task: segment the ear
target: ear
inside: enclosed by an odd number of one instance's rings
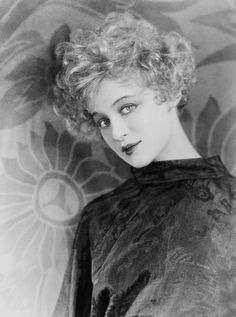
[[[182,97],[182,95],[180,92],[175,98],[171,100],[166,102],[167,103],[168,111],[171,111],[172,109],[176,109],[176,108],[180,101]]]

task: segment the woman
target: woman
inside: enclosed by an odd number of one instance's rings
[[[57,46],[57,54],[61,68],[57,75],[57,96],[56,111],[61,115],[65,116],[71,130],[95,139],[102,138],[112,150],[132,167],[133,176],[114,190],[98,198],[85,207],[77,230],[72,256],[54,316],[133,316],[164,316],[168,317],[189,316],[233,316],[236,311],[235,260],[236,252],[235,207],[234,200],[235,180],[227,171],[219,157],[202,158],[189,141],[179,121],[179,110],[185,106],[190,88],[195,81],[193,52],[190,44],[179,33],[159,34],[158,30],[145,21],[136,19],[128,14],[110,13],[99,30],[76,31],[69,42]]]

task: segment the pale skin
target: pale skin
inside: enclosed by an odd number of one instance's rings
[[[132,166],[138,168],[143,167],[154,161],[174,160],[196,158],[200,156],[190,142],[185,133],[180,122],[177,110],[177,106],[181,97],[180,93],[175,99],[158,105],[155,99],[156,94],[153,90],[144,86],[141,82],[136,79],[129,79],[129,81],[120,81],[109,79],[104,79],[100,84],[97,90],[92,96],[90,101],[89,110],[100,130],[102,137],[107,144],[119,157]],[[122,146],[130,147],[128,146],[133,145],[128,151],[122,151]]]

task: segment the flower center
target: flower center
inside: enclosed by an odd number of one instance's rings
[[[49,172],[43,175],[39,182],[35,192],[34,200],[35,204],[35,209],[41,218],[53,225],[66,226],[74,225],[77,221],[79,214],[80,209],[84,206],[84,202],[85,198],[77,183],[71,178],[67,175],[63,173],[58,172]]]

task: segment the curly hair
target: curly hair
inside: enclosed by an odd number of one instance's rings
[[[89,100],[101,81],[105,78],[116,79],[128,79],[135,71],[140,75],[145,86],[155,90],[157,103],[171,100],[181,93],[182,95],[178,108],[182,108],[187,102],[189,90],[195,81],[195,65],[192,46],[183,36],[176,32],[171,32],[167,34],[159,34],[158,29],[143,19],[138,19],[128,13],[119,13],[111,12],[105,19],[100,28],[94,30],[78,29],[72,33],[69,42],[63,42],[58,44],[55,51],[57,59],[58,71],[56,77],[56,84],[54,88],[55,96],[55,102],[54,109],[56,113],[66,118],[67,127],[74,135],[79,134],[90,139],[100,139],[100,133],[91,116],[88,109]]]

